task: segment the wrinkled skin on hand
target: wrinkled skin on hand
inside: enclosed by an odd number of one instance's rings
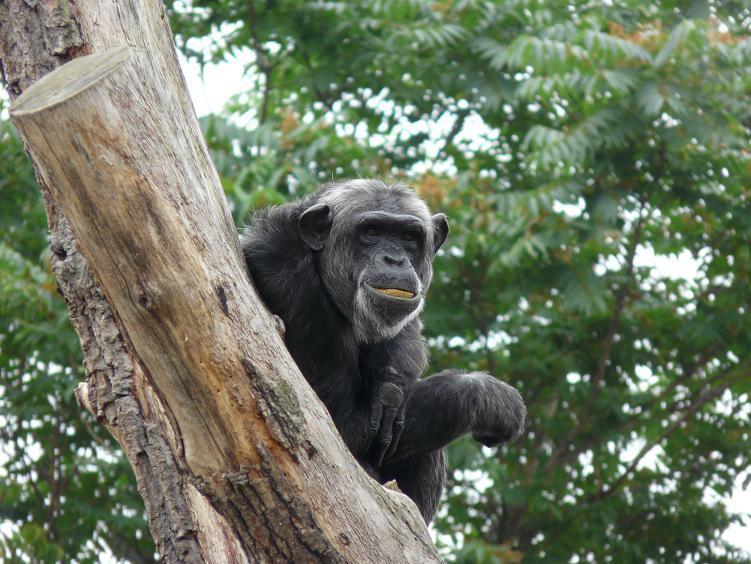
[[[369,422],[367,447],[369,451],[367,458],[375,467],[380,467],[386,455],[393,453],[397,446],[405,425],[405,414],[407,394],[403,387],[395,383],[388,381],[380,384],[373,397]]]

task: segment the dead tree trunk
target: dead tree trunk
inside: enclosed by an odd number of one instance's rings
[[[402,495],[382,488],[361,471],[339,438],[327,413],[295,367],[246,276],[226,202],[199,130],[177,62],[163,8],[158,0],[96,0],[29,2],[22,0],[0,0],[0,62],[13,102],[11,114],[34,163],[49,216],[54,270],[82,343],[88,377],[77,397],[117,438],[133,466],[160,554],[168,561],[279,561],[424,562],[439,560],[414,505]]]

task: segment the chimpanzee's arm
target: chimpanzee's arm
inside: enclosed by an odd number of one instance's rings
[[[452,441],[466,434],[470,434],[485,446],[495,446],[514,439],[520,435],[523,430],[526,411],[523,400],[517,390],[494,377],[480,372],[465,373],[457,370],[445,370],[428,378],[422,379],[414,386],[406,407],[404,430],[397,445],[386,455],[383,465],[399,464],[420,455],[443,448]]]

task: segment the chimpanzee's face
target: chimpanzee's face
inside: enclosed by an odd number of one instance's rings
[[[418,315],[424,304],[425,295],[432,276],[432,261],[437,250],[444,241],[448,231],[447,219],[441,214],[430,217],[426,205],[409,189],[400,185],[384,190],[384,186],[370,184],[363,186],[343,184],[322,195],[320,202],[307,210],[300,219],[300,232],[309,247],[319,252],[320,273],[329,294],[340,311],[351,321],[359,342],[377,342],[393,337],[411,320]]]

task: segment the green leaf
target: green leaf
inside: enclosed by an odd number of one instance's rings
[[[655,57],[653,63],[653,67],[657,69],[661,68],[676,52],[692,31],[696,30],[693,20],[684,20],[675,27],[671,32],[667,40]]]

